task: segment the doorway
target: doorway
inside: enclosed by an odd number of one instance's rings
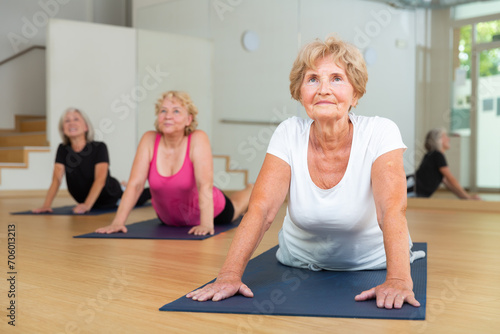
[[[452,89],[452,103],[450,132],[460,137],[461,148],[462,184],[474,192],[498,192],[500,188],[500,127],[500,20],[489,20],[483,21],[478,18],[476,22],[468,22],[455,28],[453,36],[453,55],[454,77]]]

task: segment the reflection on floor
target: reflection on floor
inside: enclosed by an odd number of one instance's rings
[[[430,209],[460,211],[475,211],[495,213],[500,213],[500,193],[481,193],[479,194],[483,200],[480,201],[476,200],[461,200],[452,193],[446,190],[439,190],[430,198],[408,198],[408,209]]]
[[[435,192],[431,198],[456,199],[458,199],[451,191],[444,189],[439,189],[439,190]],[[500,192],[498,193],[489,192],[487,193],[479,193],[479,195],[483,201],[499,201],[500,203]]]
[[[500,194],[496,193],[480,193],[479,195],[483,200],[488,201],[500,201]]]

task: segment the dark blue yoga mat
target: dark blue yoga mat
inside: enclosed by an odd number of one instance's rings
[[[191,226],[184,226],[180,227],[172,226],[168,226],[164,224],[157,218],[145,221],[127,225],[128,233],[115,233],[109,234],[91,233],[75,236],[73,238],[102,238],[125,239],[164,239],[187,240],[203,240],[231,229],[237,226],[240,222],[242,217],[240,217],[229,224],[214,225],[214,235],[198,235],[188,234],[188,232],[191,228]]]
[[[48,212],[40,213],[33,213],[31,210],[19,212],[12,212],[11,215],[66,215],[87,216],[91,216],[117,212],[118,206],[110,208],[102,209],[92,209],[88,212],[83,214],[77,214],[72,211],[75,205],[68,205],[70,206],[57,207],[52,209],[53,211],[52,213]],[[136,206],[135,208],[151,206],[150,202],[146,203],[141,206]]]
[[[210,301],[200,302],[189,299],[184,296],[160,308],[161,311],[255,314],[289,316],[335,317],[356,318],[389,319],[424,320],[426,307],[427,257],[415,261],[411,266],[411,273],[414,285],[414,293],[421,306],[417,308],[405,303],[401,309],[382,309],[377,307],[375,300],[356,302],[353,297],[361,292],[376,286],[384,282],[387,270],[346,272],[322,271],[317,272],[289,267],[282,265],[277,261],[275,255],[278,245],[250,261],[243,275],[243,282],[251,288],[254,294],[254,298],[249,298],[239,295],[217,302]],[[427,250],[427,243],[414,243],[413,250]]]

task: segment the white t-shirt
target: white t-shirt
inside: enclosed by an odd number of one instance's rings
[[[331,189],[321,189],[313,183],[308,169],[307,156],[310,128],[313,120],[293,117],[281,123],[273,134],[267,152],[281,159],[291,166],[290,200],[280,234],[280,249],[277,255],[278,259],[285,264],[319,270],[356,270],[385,268],[386,260],[382,232],[377,221],[376,211],[371,184],[371,168],[375,160],[383,154],[396,149],[406,148],[402,140],[400,132],[396,124],[387,118],[358,116],[350,113],[349,117],[353,125],[353,140],[348,164],[344,175],[340,182]]]

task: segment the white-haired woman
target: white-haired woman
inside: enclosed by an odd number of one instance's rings
[[[416,173],[416,193],[417,197],[431,197],[442,182],[458,197],[462,199],[480,200],[481,198],[477,195],[471,195],[463,188],[451,172],[446,160],[444,153],[450,148],[450,140],[444,128],[436,128],[429,131],[426,136],[425,143],[425,148],[427,152],[423,158],[421,163]]]
[[[419,307],[419,302],[415,300],[409,262],[425,255],[421,252],[412,252],[405,214],[406,204],[405,176],[403,166],[403,153],[406,148],[396,124],[385,118],[357,116],[350,111],[365,93],[368,73],[361,53],[355,47],[331,36],[325,42],[317,40],[305,46],[298,55],[290,74],[290,89],[292,97],[300,102],[308,115],[308,119],[293,117],[281,123],[274,133],[253,191],[248,211],[237,230],[225,262],[215,282],[188,294],[188,298],[200,301],[224,299],[238,293],[250,297],[254,294],[241,280],[247,262],[273,221],[288,192],[290,196],[287,213],[279,237],[279,248],[275,257],[284,265],[314,270],[359,270],[387,268],[386,282],[352,297],[359,301],[376,298],[377,306],[388,308],[401,308],[404,302]]]
[[[123,193],[120,183],[109,174],[109,157],[107,147],[105,143],[93,140],[94,134],[92,125],[85,113],[75,108],[68,108],[61,117],[59,124],[59,131],[63,142],[58,146],[52,181],[42,207],[33,210],[34,213],[52,212],[51,205],[60,187],[62,180],[65,174],[68,191],[78,204],[72,209],[75,214],[83,214],[93,209],[103,209],[116,207],[118,201]],[[142,204],[150,198],[149,190],[145,188],[136,204]]]

